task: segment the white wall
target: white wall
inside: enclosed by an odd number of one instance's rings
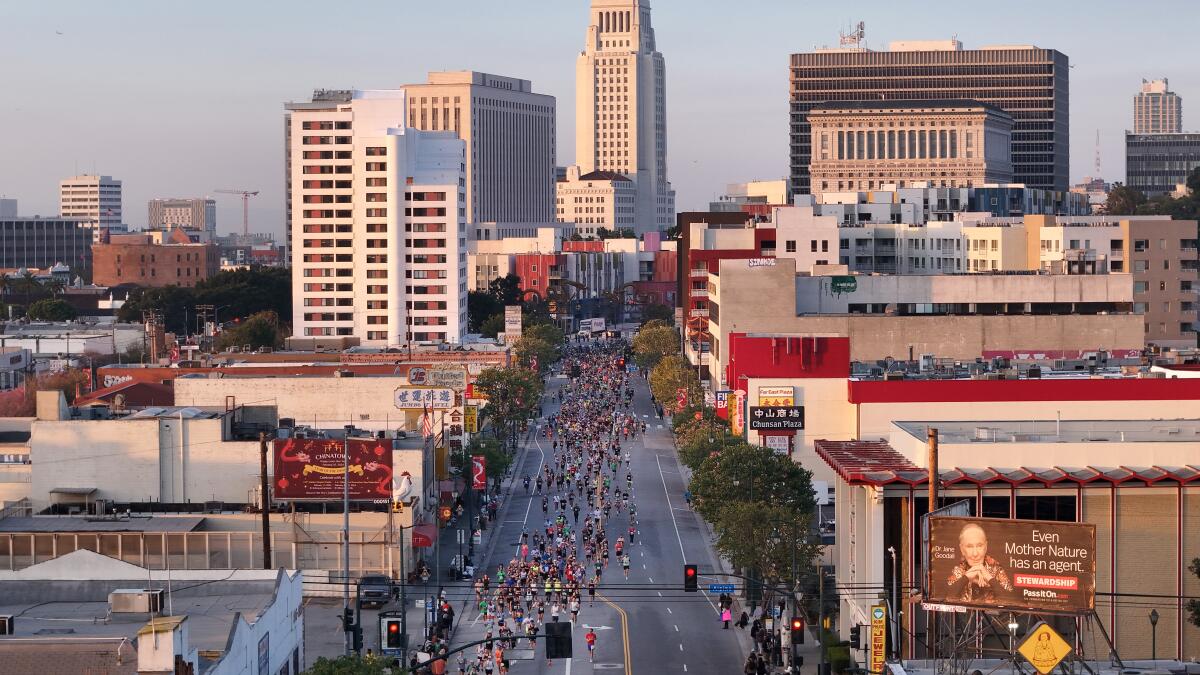
[[[249,675],[258,673],[259,642],[264,636],[268,636],[269,660],[268,673],[277,673],[292,661],[292,652],[298,650],[301,667],[304,668],[304,618],[301,610],[303,585],[301,573],[280,571],[274,599],[251,624],[244,615],[239,617],[234,626],[227,650],[223,656],[211,666],[205,675]]]

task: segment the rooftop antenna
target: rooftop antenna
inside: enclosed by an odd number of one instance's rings
[[[1099,179],[1102,175],[1101,170],[1100,136],[1100,130],[1096,129],[1095,152],[1095,177]]]
[[[852,47],[858,49],[862,49],[865,38],[865,22],[859,21],[851,32],[839,31],[839,45],[842,47]]]

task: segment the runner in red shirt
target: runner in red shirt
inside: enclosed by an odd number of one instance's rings
[[[585,641],[586,641],[589,654],[589,660],[594,662],[594,649],[597,637],[593,629],[589,627],[588,631],[585,636]]]

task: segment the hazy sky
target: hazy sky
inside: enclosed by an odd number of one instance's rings
[[[474,69],[533,80],[535,90],[558,97],[558,164],[570,164],[574,155],[574,65],[584,37],[589,0],[474,0],[306,1],[46,0],[39,2],[0,1],[0,196],[18,197],[21,215],[57,214],[57,181],[78,172],[109,174],[124,181],[125,220],[134,228],[146,225],[146,200],[162,196],[201,196],[223,188],[262,190],[251,206],[252,229],[283,233],[282,104],[305,99],[314,88],[386,88],[423,80],[428,70]],[[1096,130],[1100,129],[1103,175],[1110,180],[1123,178],[1123,130],[1131,124],[1131,100],[1143,77],[1167,77],[1184,100],[1184,128],[1200,127],[1200,50],[1195,30],[1200,24],[1200,3],[1192,1],[1021,0],[926,3],[783,0],[653,0],[654,24],[667,67],[669,175],[677,191],[679,210],[702,208],[730,182],[785,176],[788,168],[787,54],[837,42],[839,28],[865,20],[868,46],[880,48],[890,40],[959,38],[967,48],[1000,43],[1030,43],[1063,51],[1071,61],[1071,179],[1093,174]],[[220,231],[240,229],[240,199],[218,194]]]

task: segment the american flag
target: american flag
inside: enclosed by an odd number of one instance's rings
[[[433,427],[431,402],[425,401],[423,404],[424,413],[423,411],[421,425],[422,435],[426,438],[433,436]]]

